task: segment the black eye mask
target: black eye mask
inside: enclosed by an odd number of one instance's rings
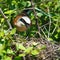
[[[30,24],[26,23],[26,22],[22,17],[21,19],[18,20],[22,22],[23,22],[28,29],[29,25]]]

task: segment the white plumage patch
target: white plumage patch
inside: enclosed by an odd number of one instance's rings
[[[30,19],[26,16],[21,17],[26,21],[26,23],[30,24],[31,23]]]
[[[22,25],[26,25],[22,22],[20,21],[16,21],[18,22],[14,24],[17,25],[19,27],[24,26]]]

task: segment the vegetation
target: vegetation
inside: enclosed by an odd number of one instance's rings
[[[30,0],[0,0],[0,60],[33,60],[33,59],[38,60],[39,59],[39,60],[44,60],[45,59],[46,60],[46,59],[48,57],[50,60],[54,59],[53,60],[59,60],[60,58],[59,56],[60,56],[60,47],[59,47],[60,46],[59,43],[60,43],[60,0],[51,0],[50,2],[49,0],[32,0],[30,1]],[[26,9],[29,9],[29,13],[31,13],[28,15],[30,18],[31,19],[32,23],[31,27],[27,31],[29,33],[28,36],[29,36],[29,39],[26,39],[27,34],[26,34],[26,31],[22,32],[17,31],[17,29],[15,27],[13,27],[13,23],[12,22],[13,22],[14,18],[24,10]],[[46,53],[46,52],[50,51],[49,53]],[[54,56],[57,55],[58,57]],[[49,48],[51,49],[49,50]],[[52,50],[51,52],[50,50]],[[48,56],[48,54],[50,55]],[[54,55],[53,57],[52,55]],[[53,54],[56,53],[56,54]],[[28,40],[30,40],[28,41]],[[53,48],[53,47],[55,47]],[[44,52],[42,53],[42,52]],[[55,52],[53,53],[53,52]],[[51,56],[49,57],[49,56]],[[51,57],[51,59],[50,58]],[[52,49],[51,48],[52,48]],[[40,53],[41,53],[41,54]],[[47,56],[47,57],[46,56]]]

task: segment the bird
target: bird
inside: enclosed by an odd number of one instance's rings
[[[19,14],[14,18],[13,23],[13,24],[19,32],[22,32],[27,30],[31,25],[31,20],[28,16],[28,11],[30,10],[25,10],[20,14]]]

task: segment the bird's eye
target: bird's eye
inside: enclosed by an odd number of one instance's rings
[[[19,20],[19,21],[23,21],[25,19],[22,18],[20,19]]]

